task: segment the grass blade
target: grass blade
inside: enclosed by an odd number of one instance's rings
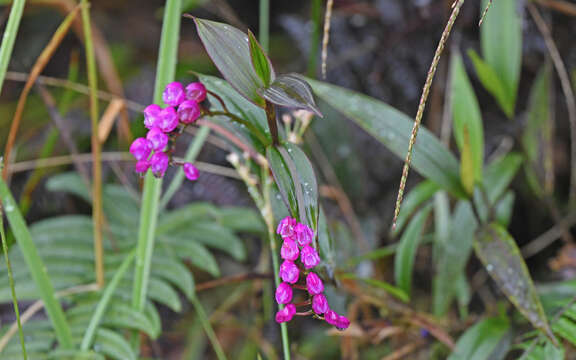
[[[2,89],[7,69],[11,56],[15,40],[24,8],[25,0],[14,0],[12,3],[12,7],[4,33],[1,47],[0,48],[0,94]]]
[[[0,198],[10,225],[27,265],[36,286],[43,302],[48,316],[51,321],[59,343],[65,349],[71,349],[73,345],[71,330],[56,296],[52,283],[47,273],[46,268],[31,237],[30,233],[26,224],[6,183],[0,177]]]

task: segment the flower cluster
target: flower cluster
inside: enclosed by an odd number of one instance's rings
[[[339,315],[330,309],[324,291],[324,285],[320,277],[315,272],[309,271],[320,263],[320,258],[315,248],[311,246],[314,238],[314,232],[307,225],[297,222],[294,218],[286,217],[278,225],[277,232],[283,239],[281,250],[281,256],[284,261],[280,266],[279,275],[282,281],[276,290],[275,296],[278,303],[286,306],[276,313],[276,321],[280,323],[290,321],[294,315],[313,315],[318,318],[323,319],[330,324],[341,330],[345,329],[351,324],[347,316]],[[312,311],[300,313],[296,312],[296,305],[292,303],[293,295],[293,288],[306,290],[310,298],[303,305],[311,304]],[[303,275],[302,281],[306,285],[298,285],[301,271]],[[295,263],[300,258],[299,263]]]
[[[202,83],[198,82],[191,83],[185,87],[179,82],[172,82],[167,85],[163,93],[163,102],[169,106],[163,108],[155,104],[148,105],[144,111],[144,123],[148,131],[146,137],[136,138],[130,147],[130,152],[136,159],[135,172],[143,174],[150,169],[156,177],[162,177],[166,171],[171,162],[170,152],[168,146],[181,132],[184,126],[194,123],[202,113],[200,103],[206,99],[206,89]],[[189,180],[196,180],[199,176],[199,170],[191,163],[175,164],[183,166],[184,173]]]

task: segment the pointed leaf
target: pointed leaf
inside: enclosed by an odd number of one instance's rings
[[[191,241],[186,237],[183,238],[176,235],[164,236],[160,237],[159,241],[161,244],[159,247],[158,252],[163,251],[171,256],[176,256],[180,258],[188,260],[195,266],[207,272],[216,277],[220,275],[220,271],[217,263],[213,255],[202,245],[196,242]]]
[[[317,228],[318,208],[318,187],[315,174],[312,165],[303,151],[297,146],[293,144],[286,144],[285,146],[271,147],[267,148],[267,156],[274,178],[286,205],[291,210],[291,215],[309,226],[316,232]]]
[[[558,321],[553,324],[553,329],[556,334],[568,341],[574,346],[576,346],[576,322],[573,321],[565,317],[561,317]]]
[[[478,182],[482,181],[482,174],[484,155],[484,144],[482,118],[476,97],[467,75],[460,55],[456,53],[451,58],[451,90],[453,114],[454,132],[455,139],[461,153],[464,154],[465,142],[465,132],[468,131],[469,141],[469,149],[474,177],[474,182]]]
[[[179,238],[188,238],[188,241],[194,241],[202,244],[208,247],[220,250],[228,254],[238,261],[244,261],[246,258],[246,252],[244,244],[242,240],[229,230],[214,222],[191,223],[186,229],[169,233],[168,236],[175,236]]]
[[[199,36],[208,54],[224,78],[244,97],[248,100],[259,106],[264,106],[264,99],[258,94],[258,90],[264,87],[264,83],[254,69],[251,59],[250,50],[249,39],[247,35],[241,31],[229,25],[204,19],[194,18]]]
[[[149,281],[149,288],[148,295],[150,299],[166,306],[173,310],[175,312],[180,312],[182,308],[180,298],[174,289],[167,283],[159,278],[151,277]]]
[[[474,245],[476,253],[493,279],[508,298],[525,317],[530,321],[533,326],[541,331],[552,339],[554,338],[545,314],[526,265],[514,240],[503,227],[496,224],[492,224],[483,229]]]
[[[486,15],[483,25],[480,27],[482,54],[486,63],[494,70],[501,80],[514,105],[516,97],[521,68],[522,56],[522,19],[518,10],[522,8],[517,0],[499,0],[493,2],[491,8]],[[485,8],[489,0],[483,0],[480,7]]]
[[[317,96],[356,123],[373,136],[401,159],[405,157],[412,130],[413,121],[406,115],[386,104],[373,98],[339,87],[307,78]],[[431,133],[421,126],[414,148],[412,167],[418,172],[458,197],[465,197],[466,194],[460,182],[458,162],[452,153]],[[376,159],[375,167],[379,165]]]
[[[268,87],[275,77],[274,71],[270,61],[259,44],[251,31],[248,31],[249,40],[250,44],[250,54],[253,67],[256,72],[263,82],[265,87]]]
[[[262,96],[267,100],[274,104],[284,107],[307,110],[312,112],[321,117],[322,115],[315,103],[311,87],[302,75],[291,73],[289,74],[281,75],[276,78],[272,84],[261,92]]]
[[[188,299],[191,299],[194,294],[195,286],[193,277],[190,271],[181,263],[179,259],[171,257],[154,257],[152,261],[152,274],[168,281],[181,290],[185,294]]]
[[[460,165],[461,179],[462,183],[468,194],[473,194],[474,188],[475,183],[474,164],[470,142],[470,138],[468,130],[465,125],[463,133],[463,144],[461,150],[461,167]]]
[[[106,313],[101,324],[108,327],[121,328],[138,330],[145,333],[153,339],[158,338],[159,333],[153,331],[154,328],[152,323],[145,314],[134,309],[128,304],[117,302],[113,302],[111,308]]]
[[[263,233],[265,230],[265,226],[260,215],[251,209],[242,207],[224,207],[219,209],[218,221],[221,225],[233,231],[238,232],[259,233]]]
[[[440,188],[433,182],[427,180],[421,182],[408,192],[405,197],[399,214],[394,234],[400,233],[403,228],[417,209],[431,198]]]
[[[105,354],[113,359],[120,360],[136,360],[137,358],[130,345],[126,340],[126,339],[117,333],[106,329],[99,329],[96,334],[94,342],[94,347],[97,351]]]
[[[413,268],[416,254],[418,246],[422,237],[423,229],[431,209],[431,206],[427,206],[415,215],[414,219],[410,222],[400,240],[394,262],[394,272],[396,284],[410,297],[411,291]]]

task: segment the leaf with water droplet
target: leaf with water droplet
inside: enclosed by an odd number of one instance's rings
[[[491,276],[502,291],[515,306],[530,322],[533,326],[541,331],[552,340],[556,341],[550,327],[527,267],[514,240],[503,227],[497,224],[491,224],[481,230],[474,245],[475,251],[477,255],[483,263]]]

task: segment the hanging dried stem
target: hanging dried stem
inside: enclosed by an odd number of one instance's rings
[[[479,21],[478,27],[479,26],[481,26],[485,18],[488,11],[492,4],[492,0],[489,0],[489,1],[483,12]]]
[[[333,4],[333,0],[328,0],[327,2],[325,15],[323,32],[322,51],[322,62],[321,66],[322,72],[322,78],[325,79],[326,77],[327,48],[329,41],[329,36]]]
[[[452,12],[444,30],[438,45],[426,79],[413,127],[409,142],[407,154],[404,165],[397,198],[393,222],[392,228],[395,229],[396,224],[402,201],[411,162],[413,148],[423,115],[423,114],[432,83],[440,58],[446,43],[455,21],[464,2],[464,0],[457,0],[453,6]]]

